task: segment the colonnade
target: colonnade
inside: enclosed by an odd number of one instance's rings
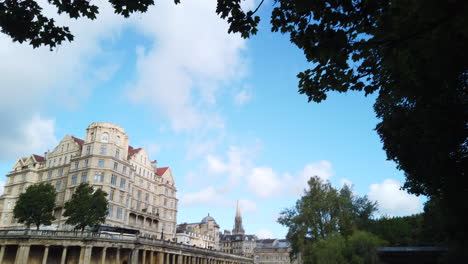
[[[221,256],[197,254],[192,252],[185,252],[182,250],[169,250],[161,248],[156,248],[146,245],[138,245],[130,247],[110,245],[93,245],[89,244],[83,245],[75,245],[71,244],[59,245],[55,244],[51,245],[42,245],[31,243],[26,244],[12,245],[0,245],[0,263],[5,264],[47,264],[52,263],[69,264],[108,264],[112,263],[127,264],[245,264],[244,262],[226,259]]]

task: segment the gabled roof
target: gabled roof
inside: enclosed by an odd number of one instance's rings
[[[84,140],[77,138],[73,136],[72,135],[73,140],[81,146],[84,144]]]
[[[45,158],[44,157],[39,155],[34,154],[32,155],[35,161],[37,162],[41,162],[45,161]]]
[[[131,146],[128,146],[128,154],[127,159],[131,159],[130,158],[141,150],[141,148],[135,149]]]
[[[162,168],[157,168],[156,171],[156,175],[161,176],[166,172],[169,167],[160,167]]]

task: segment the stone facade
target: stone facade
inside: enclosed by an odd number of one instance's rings
[[[177,225],[176,237],[176,241],[188,245],[193,245],[198,247],[219,250],[219,226],[216,222],[214,218],[209,215],[202,219],[200,223],[184,223]]]
[[[290,256],[290,249],[291,251],[290,245],[286,240],[272,239],[265,239],[261,240],[256,240],[256,247],[254,250],[254,263],[257,264],[298,264],[299,260],[295,260],[291,261]]]
[[[166,167],[159,168],[156,161],[151,161],[146,150],[142,148],[135,148],[129,145],[129,138],[122,127],[109,123],[93,123],[88,126],[84,140],[67,134],[53,151],[46,152],[44,156],[34,155],[19,159],[14,165],[12,171],[8,173],[3,195],[0,198],[0,229],[7,229],[25,227],[14,220],[12,212],[19,195],[30,185],[38,183],[51,183],[57,191],[55,215],[56,219],[52,226],[44,228],[66,230],[72,227],[65,225],[66,218],[62,216],[64,203],[70,198],[76,186],[82,182],[87,182],[96,188],[101,188],[108,193],[109,205],[109,214],[106,220],[106,225],[140,230],[142,235],[160,238],[164,233],[164,239],[173,239],[175,234],[178,202],[176,195],[175,181],[170,168]]]

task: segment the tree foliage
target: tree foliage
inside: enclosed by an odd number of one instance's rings
[[[21,193],[13,211],[14,216],[19,223],[24,223],[29,228],[33,223],[38,230],[41,225],[50,225],[55,218],[53,212],[55,205],[56,192],[54,187],[49,184],[38,184],[29,186],[24,193]]]
[[[287,239],[291,242],[292,250],[292,254],[296,257],[300,251],[303,258],[312,258],[311,249],[315,242],[326,239],[337,234],[347,237],[352,235],[354,231],[367,225],[372,215],[376,209],[376,204],[370,201],[365,197],[358,197],[353,195],[349,187],[345,185],[341,190],[337,190],[328,182],[324,182],[319,178],[315,176],[310,178],[305,194],[297,201],[295,207],[283,211],[277,222],[288,227]]]
[[[88,183],[81,183],[77,187],[70,200],[67,201],[64,206],[65,210],[63,216],[68,217],[66,224],[74,225],[76,230],[77,229],[84,231],[85,227],[99,225],[105,222],[106,217],[108,213],[108,208],[107,193],[99,189],[94,190]]]

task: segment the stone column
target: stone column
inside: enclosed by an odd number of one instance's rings
[[[6,245],[2,245],[0,249],[0,263],[2,263],[6,247]]]
[[[163,264],[170,264],[170,254],[169,253],[165,253],[166,257],[165,255],[165,263]]]
[[[30,245],[19,245],[18,248],[15,260],[15,264],[26,264],[28,260],[30,248]]]
[[[138,264],[139,253],[139,249],[133,249],[131,253],[131,259],[130,263],[133,264]]]
[[[81,263],[86,264],[90,264],[91,259],[92,247],[93,246],[85,246],[84,249],[84,253],[83,262]],[[82,249],[83,251],[83,248]]]
[[[116,254],[116,262],[120,264],[120,247],[118,247],[116,251],[117,251]]]
[[[49,247],[50,246],[46,245],[44,251],[43,257],[42,260],[42,264],[47,264],[47,260],[49,251]]]
[[[172,256],[172,260],[171,264],[176,264],[176,256],[174,253]]]
[[[157,252],[157,264],[164,264],[164,253],[162,252]]]
[[[183,264],[183,260],[182,262],[183,255],[178,255],[177,258],[177,264]]]
[[[142,264],[146,264],[146,250],[143,249],[142,252]]]
[[[61,260],[61,264],[65,264],[66,263],[67,247],[68,246],[64,246],[62,251]]]
[[[150,259],[150,264],[154,264],[154,251],[150,250],[150,257],[149,255]]]
[[[107,247],[103,247],[101,257],[101,264],[105,264],[106,256]]]

